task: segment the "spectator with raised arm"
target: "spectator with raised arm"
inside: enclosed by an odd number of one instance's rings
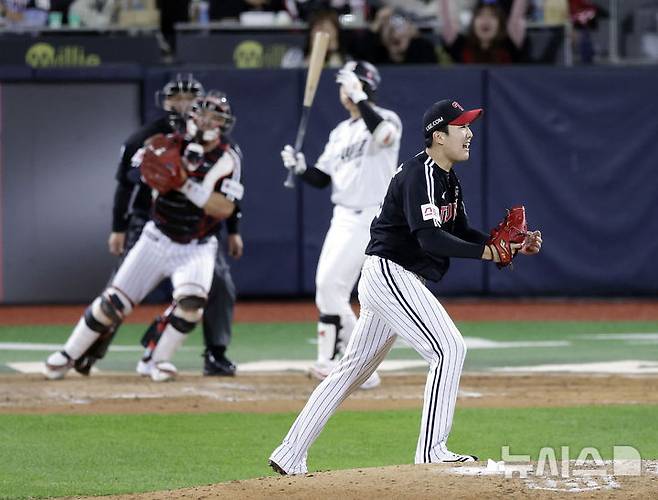
[[[389,7],[383,7],[377,12],[369,33],[365,40],[354,47],[353,51],[357,57],[370,60],[377,64],[436,64],[439,60],[433,43],[422,35],[410,17],[403,11]]]
[[[465,34],[460,33],[459,25],[451,0],[440,0],[439,14],[442,27],[441,35],[447,51],[455,62],[462,63],[497,64],[505,64],[523,62],[527,59],[526,54],[526,26],[525,15],[527,7],[527,0],[513,0],[508,17],[505,13],[505,7],[497,0],[479,0],[474,10],[469,29]]]

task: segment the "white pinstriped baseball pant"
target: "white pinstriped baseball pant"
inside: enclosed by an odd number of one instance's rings
[[[213,235],[207,242],[199,244],[193,243],[184,244],[175,242],[162,233],[150,220],[145,226],[139,239],[135,245],[129,252],[117,272],[111,284],[127,295],[134,304],[138,304],[156,285],[166,278],[171,278],[174,294],[179,287],[192,285],[207,296],[212,282],[218,241]]]
[[[308,450],[319,435],[327,421],[346,397],[366,380],[382,361],[399,335],[430,364],[425,390],[420,431],[414,463],[429,463],[439,461],[451,428],[460,377],[466,352],[466,346],[459,331],[443,307],[418,276],[391,261],[375,256],[369,256],[364,264],[359,284],[360,316],[344,356],[332,372],[314,391],[280,446],[272,454],[270,459],[290,474],[307,473],[306,459]]]

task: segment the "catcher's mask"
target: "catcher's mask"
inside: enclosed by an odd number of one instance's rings
[[[381,77],[377,68],[372,64],[366,61],[361,60],[357,61],[348,61],[342,68],[353,72],[362,83],[363,89],[369,100],[374,101],[376,96],[376,92],[381,83]]]
[[[196,99],[190,111],[187,123],[187,136],[204,142],[209,142],[219,138],[221,133],[228,133],[232,128],[236,120],[225,93],[213,90],[202,96]]]
[[[188,110],[180,110],[174,108],[178,100],[183,100],[192,101],[204,94],[204,90],[203,85],[190,74],[181,74],[179,73],[160,90],[156,92],[155,96],[156,106],[167,111],[176,111],[182,113]]]

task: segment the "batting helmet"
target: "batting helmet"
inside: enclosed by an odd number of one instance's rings
[[[358,79],[362,82],[364,90],[370,100],[374,100],[378,88],[381,83],[381,77],[377,68],[372,64],[363,60],[357,61],[348,61],[343,68],[354,72]]]

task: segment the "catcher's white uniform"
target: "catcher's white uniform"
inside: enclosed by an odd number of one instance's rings
[[[188,172],[187,182],[179,188],[158,195],[155,190],[151,219],[145,226],[139,239],[127,255],[110,284],[92,303],[86,310],[61,351],[52,354],[46,362],[45,375],[50,379],[62,378],[75,363],[100,336],[112,334],[131,311],[163,279],[170,278],[173,286],[173,303],[165,314],[163,334],[154,351],[148,373],[154,381],[167,381],[176,375],[176,369],[170,361],[176,351],[201,318],[212,281],[218,242],[214,234],[222,217],[208,213],[204,207],[212,195],[219,194],[235,207],[235,201],[242,197],[241,172],[241,158],[238,151],[223,138],[213,150],[204,153],[202,147],[199,166]],[[143,149],[135,157],[136,166],[143,162]],[[191,143],[187,141],[179,145],[181,155]],[[200,201],[194,193],[203,195]]]

